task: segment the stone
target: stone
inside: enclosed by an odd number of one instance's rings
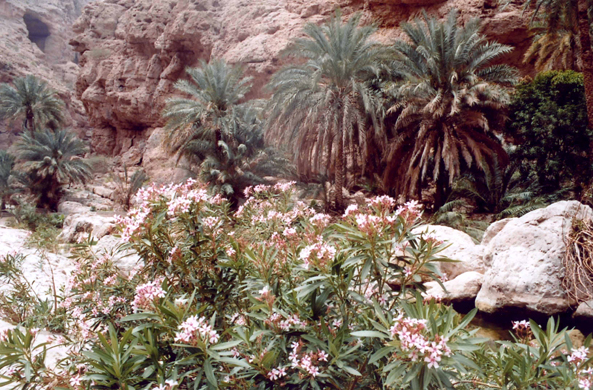
[[[10,228],[0,225],[0,256],[4,256],[10,253],[19,253],[26,256],[21,267],[26,278],[31,285],[36,294],[43,298],[51,298],[53,294],[54,283],[57,290],[66,283],[68,276],[75,267],[69,258],[61,254],[49,253],[45,253],[41,254],[37,249],[28,247],[27,242],[30,232],[25,230]],[[0,285],[0,291],[5,290],[11,286],[6,285]]]
[[[431,297],[441,298],[444,303],[461,303],[471,301],[475,299],[479,292],[483,282],[484,275],[478,272],[472,271],[463,273],[453,279],[443,283],[446,290],[445,292],[436,281],[425,283],[427,290],[424,294]]]
[[[592,209],[576,201],[563,201],[531,212],[519,218],[509,220],[500,231],[488,241],[484,248],[484,261],[488,266],[482,287],[476,298],[476,307],[483,312],[492,313],[511,311],[534,312],[550,315],[554,315],[565,312],[574,304],[567,296],[561,285],[564,273],[563,258],[566,250],[564,239],[571,225],[572,218],[592,218]]]
[[[81,214],[85,213],[90,212],[91,208],[80,203],[72,201],[61,201],[58,206],[58,212],[66,215],[77,214]]]
[[[482,257],[482,248],[474,243],[473,239],[467,234],[458,230],[449,227],[437,225],[431,225],[418,227],[412,232],[418,234],[422,232],[427,232],[433,237],[444,242],[446,248],[437,255],[449,258],[458,262],[448,262],[436,263],[442,274],[449,279],[455,279],[458,275],[471,271],[484,273],[486,269]]]
[[[89,188],[92,192],[93,193],[103,198],[112,199],[114,190],[105,186],[89,186]]]
[[[104,236],[110,234],[115,225],[114,218],[92,213],[88,213],[84,214],[73,214],[66,217],[62,231],[58,237],[62,241],[68,243],[75,243],[82,239],[86,238],[89,234],[96,239],[100,239]]]
[[[585,337],[583,333],[577,329],[572,329],[567,332],[568,335],[570,339],[574,349],[580,348],[584,345]]]
[[[576,310],[573,314],[573,318],[577,319],[588,320],[590,321],[593,320],[593,300],[589,300],[591,301],[582,302],[579,304]]]
[[[119,269],[128,275],[132,273],[139,263],[141,259],[139,255],[134,250],[122,250],[120,247],[124,242],[118,237],[111,235],[106,235],[101,238],[93,249],[96,253],[108,255]]]
[[[484,246],[488,245],[493,238],[512,220],[517,218],[508,218],[493,222],[486,230],[482,238],[481,245]]]

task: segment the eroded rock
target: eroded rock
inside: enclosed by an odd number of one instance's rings
[[[470,302],[475,299],[479,292],[483,282],[484,275],[478,272],[470,271],[461,274],[451,280],[444,282],[445,292],[437,282],[429,282],[424,284],[427,287],[426,296],[441,298],[444,303],[461,303]]]
[[[509,310],[535,311],[547,315],[553,315],[565,312],[573,305],[561,286],[564,270],[562,261],[566,250],[564,239],[570,228],[572,218],[591,218],[592,209],[576,201],[563,201],[531,212],[520,218],[509,220],[501,230],[490,238],[484,249],[484,261],[488,268],[484,276],[484,282],[476,300],[476,306],[479,310],[489,313],[494,313]]]
[[[447,247],[439,255],[457,261],[455,262],[448,262],[436,263],[443,275],[450,279],[454,279],[459,275],[468,272],[475,272],[484,273],[486,270],[483,260],[483,248],[475,244],[472,238],[467,234],[458,230],[449,227],[437,225],[430,225],[417,228],[412,233],[428,232],[433,237],[444,242]]]

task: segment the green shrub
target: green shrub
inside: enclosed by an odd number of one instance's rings
[[[291,183],[246,188],[247,202],[231,213],[228,201],[189,180],[186,184],[141,189],[138,194],[140,205],[118,221],[125,249],[135,249],[142,257],[138,268],[127,274],[118,269],[109,253],[94,253],[92,239],[74,246],[75,268],[58,307],[65,310],[65,330],[71,339],[69,357],[54,371],[45,368],[43,354],[32,352],[18,332],[0,335],[0,375],[8,384],[42,388],[42,384],[75,389],[279,389],[455,389],[498,388],[503,389],[576,388],[578,381],[592,380],[586,350],[573,348],[565,332],[552,320],[544,330],[533,322],[516,323],[517,339],[490,348],[469,324],[476,310],[463,317],[433,297],[422,296],[424,280],[439,280],[437,264],[448,260],[440,255],[443,245],[428,233],[411,233],[419,226],[421,210],[414,201],[395,209],[395,201],[388,197],[371,198],[365,206],[350,206],[341,218],[319,213],[297,200]],[[25,368],[31,356],[40,356],[26,379]]]
[[[589,182],[591,173],[591,162],[589,156],[590,144],[592,135],[591,130],[587,128],[587,114],[582,74],[571,71],[551,71],[538,74],[533,80],[525,81],[518,86],[509,111],[509,119],[504,135],[511,139],[516,146],[515,157],[522,165],[521,169],[524,176],[534,173],[541,193],[549,193],[556,191],[567,184],[582,186]]]

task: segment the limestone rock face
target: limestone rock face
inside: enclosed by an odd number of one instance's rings
[[[79,67],[77,64],[78,56],[68,44],[72,25],[81,12],[82,8],[91,0],[0,0],[0,82],[10,82],[13,78],[29,74],[33,74],[47,81],[59,94],[67,105],[66,116],[67,125],[73,127],[80,132],[85,131],[86,122],[82,103],[73,94]],[[20,131],[20,123],[9,125],[0,123],[0,148],[6,148],[15,138],[14,133]]]
[[[520,6],[511,5],[501,15],[494,0],[262,0],[255,1],[237,0],[106,0],[89,4],[74,25],[75,36],[71,41],[74,50],[79,53],[82,70],[76,82],[76,94],[83,102],[95,130],[92,140],[92,147],[97,153],[122,155],[132,148],[145,152],[155,144],[147,141],[153,129],[162,127],[161,112],[167,98],[174,93],[173,85],[176,80],[186,77],[184,70],[187,66],[194,67],[214,57],[223,58],[231,63],[242,63],[248,76],[253,76],[251,97],[262,97],[269,93],[263,88],[274,72],[288,61],[281,54],[292,39],[301,35],[305,23],[321,23],[329,19],[336,8],[340,7],[345,17],[361,11],[363,22],[379,21],[379,30],[375,38],[381,42],[391,42],[401,35],[400,22],[409,20],[425,7],[429,13],[444,17],[452,7],[459,9],[462,21],[477,16],[484,20],[484,31],[491,37],[505,43],[513,44],[517,49],[509,58],[514,65],[521,65],[522,53],[530,43],[526,25],[529,15],[523,15]],[[143,159],[140,164],[151,164]]]
[[[562,201],[529,213],[520,218],[508,220],[506,224],[497,234],[490,238],[484,249],[484,261],[487,267],[482,287],[476,298],[476,307],[485,312],[492,313],[507,310],[523,310],[534,311],[548,315],[554,315],[566,311],[572,305],[561,286],[564,271],[562,260],[566,250],[564,239],[570,228],[572,218],[592,218],[592,209],[576,201]]]

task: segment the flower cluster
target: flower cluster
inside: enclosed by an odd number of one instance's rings
[[[336,252],[336,248],[328,244],[324,241],[322,237],[318,237],[317,241],[311,245],[305,246],[299,254],[299,258],[303,263],[304,268],[307,269],[312,265],[322,269],[329,263],[334,259]]]
[[[447,344],[448,339],[436,334],[432,342],[426,334],[427,325],[427,321],[422,319],[407,318],[400,314],[395,320],[394,324],[390,329],[391,336],[398,338],[401,344],[400,348],[404,352],[408,354],[408,358],[412,361],[417,361],[422,359],[428,364],[428,368],[438,368],[443,355],[446,356],[451,356],[452,351]]]
[[[300,319],[298,315],[294,314],[287,318],[283,318],[279,313],[273,313],[265,322],[268,326],[272,326],[276,328],[287,332],[291,330],[291,327],[295,329],[299,329],[301,330],[306,328],[307,322]]]
[[[572,365],[578,382],[579,388],[589,390],[593,387],[593,368],[586,368],[582,365],[589,357],[589,351],[585,346],[572,350],[570,355],[567,358],[568,362]]]
[[[304,344],[301,342],[294,342],[291,344],[292,350],[289,356],[292,367],[297,368],[314,378],[320,374],[319,362],[328,362],[328,354],[324,351],[320,350],[314,351],[304,352]]]
[[[207,321],[204,317],[199,317],[196,315],[189,318],[179,326],[180,330],[176,335],[175,340],[177,342],[181,342],[192,345],[197,345],[198,340],[212,344],[216,344],[219,339],[219,335]]]
[[[161,282],[157,280],[137,286],[136,293],[132,306],[136,310],[147,310],[151,309],[155,301],[160,298],[164,298],[166,294],[164,290],[160,286]]]
[[[513,329],[517,334],[518,337],[523,340],[527,340],[531,339],[532,334],[531,327],[529,321],[525,320],[521,321],[512,321]]]

